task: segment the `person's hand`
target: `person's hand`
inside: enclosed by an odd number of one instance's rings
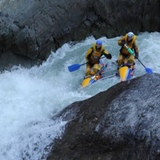
[[[90,60],[88,60],[88,64],[92,64],[92,61]]]
[[[112,59],[112,56],[109,52],[106,56],[107,59]]]
[[[125,45],[125,41],[123,40],[122,40],[120,45],[123,46]]]

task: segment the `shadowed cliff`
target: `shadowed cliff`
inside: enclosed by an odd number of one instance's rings
[[[88,36],[92,35],[98,38],[102,36],[111,37],[122,35],[129,31],[132,31],[137,34],[140,32],[149,31],[160,31],[160,21],[159,17],[160,13],[160,0],[134,0],[130,1],[126,0],[121,1],[117,0],[98,0],[93,2],[92,0],[63,0],[59,1],[53,0],[20,0],[22,1],[14,0],[6,0],[0,2],[0,45],[1,43],[0,52],[0,70],[6,69],[12,67],[12,65],[21,65],[26,67],[30,67],[36,64],[40,64],[49,57],[52,49],[54,51],[67,42],[73,41],[75,42],[83,40]]]

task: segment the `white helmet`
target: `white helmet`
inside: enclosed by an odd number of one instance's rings
[[[128,32],[128,34],[127,34],[129,39],[132,39],[134,35],[134,33],[132,32]]]

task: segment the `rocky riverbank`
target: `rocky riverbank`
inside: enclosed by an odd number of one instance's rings
[[[59,1],[47,0],[44,1],[40,0],[6,0],[0,2],[0,70],[8,69],[14,65],[21,65],[25,67],[29,67],[40,64],[47,59],[51,52],[51,50],[55,51],[65,43],[71,41],[77,42],[84,39],[88,36],[92,35],[98,38],[102,36],[111,37],[122,35],[130,30],[137,34],[140,32],[149,31],[149,32],[156,31],[160,31],[160,21],[159,17],[160,13],[160,1],[156,0],[134,0],[130,1],[126,0],[121,1],[117,0],[97,0],[93,2],[92,0],[63,0]]]

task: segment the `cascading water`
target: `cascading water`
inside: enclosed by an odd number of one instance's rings
[[[34,160],[45,159],[50,149],[50,144],[54,142],[54,138],[61,135],[67,122],[63,122],[60,118],[55,120],[51,119],[59,112],[73,102],[86,99],[100,92],[105,90],[119,82],[117,77],[102,80],[97,82],[92,85],[82,89],[80,85],[84,75],[85,69],[85,65],[80,67],[77,71],[71,73],[68,70],[68,66],[76,63],[80,64],[85,62],[85,52],[96,40],[92,37],[88,37],[87,39],[76,44],[68,43],[59,48],[56,53],[52,53],[48,60],[38,67],[34,67],[30,69],[26,69],[19,67],[13,67],[12,71],[6,71],[0,74],[0,135],[1,139],[0,148],[0,160],[19,160],[23,159],[28,160]],[[160,48],[160,33],[156,32],[150,33],[145,32],[138,35],[137,41],[140,55],[139,58],[146,66],[152,69],[154,73],[160,73],[160,61],[159,63],[160,56],[159,52]],[[101,38],[105,47],[113,56],[112,60],[105,60],[104,63],[109,63],[116,60],[118,56],[120,47],[117,44],[119,37],[108,39],[105,36]],[[137,60],[136,65],[135,77],[146,74],[145,69]]]

